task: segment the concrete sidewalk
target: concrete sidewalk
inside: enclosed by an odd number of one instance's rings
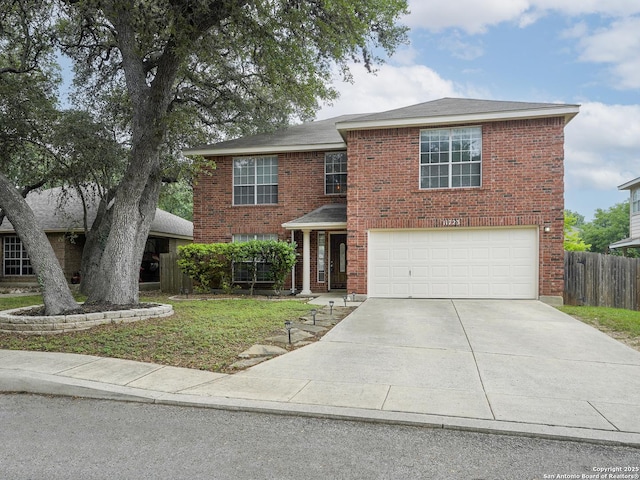
[[[395,300],[369,299],[319,341],[233,375],[221,374],[114,359],[77,355],[0,350],[0,391],[41,393],[192,406],[375,421],[640,446],[640,353],[538,301],[440,300]],[[315,303],[327,302],[330,297],[320,297]],[[339,306],[343,297],[333,299]]]

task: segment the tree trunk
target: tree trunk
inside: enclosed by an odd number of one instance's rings
[[[0,173],[0,207],[13,226],[15,231],[23,243],[28,254],[42,292],[46,315],[55,315],[79,308],[72,295],[59,262],[48,239],[37,223],[34,213],[28,205],[26,201],[7,177]]]
[[[101,199],[96,216],[93,223],[89,229],[85,229],[86,240],[83,249],[81,265],[81,276],[80,291],[88,296],[99,288],[98,283],[100,262],[109,233],[111,226],[111,221],[112,211],[107,207],[112,199],[111,195],[108,195]]]
[[[123,194],[122,192],[130,190],[127,180],[123,181],[122,188],[116,195],[109,234],[101,254],[93,251],[94,258],[100,255],[99,263],[87,289],[88,298],[86,303],[123,305],[139,303],[139,270],[147,240],[155,214],[161,183],[161,177],[157,171],[150,176],[141,194]],[[101,245],[94,245],[93,249],[99,249]]]

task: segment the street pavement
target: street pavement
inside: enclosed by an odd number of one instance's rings
[[[445,428],[640,446],[640,353],[539,301],[478,300],[368,299],[319,341],[231,375],[115,359],[81,355],[0,350],[0,391],[37,393],[300,415]],[[321,296],[312,301],[320,306],[331,300],[341,304],[342,297]]]

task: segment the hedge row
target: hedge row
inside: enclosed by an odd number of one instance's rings
[[[249,283],[252,295],[257,279],[259,265],[265,263],[269,264],[268,273],[269,281],[273,283],[274,291],[280,291],[284,286],[284,282],[296,262],[297,256],[295,243],[267,240],[251,240],[253,241],[235,243],[189,244],[178,248],[178,264],[183,272],[195,281],[201,290],[208,291],[213,288],[221,288],[226,291],[233,288],[233,272],[234,264],[241,263],[248,271],[251,279]]]

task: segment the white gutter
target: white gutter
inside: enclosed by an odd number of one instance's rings
[[[281,145],[254,146],[240,147],[216,148],[215,145],[211,146],[198,147],[184,150],[181,152],[185,155],[216,156],[249,155],[247,154],[271,154],[291,152],[325,151],[334,150],[345,150],[347,147],[345,142],[338,142],[336,143],[313,144],[293,145]]]
[[[329,230],[346,229],[348,223],[344,222],[331,222],[319,223],[315,222],[307,223],[296,223],[290,222],[288,223],[283,223],[282,227],[289,230]]]
[[[447,115],[427,117],[420,117],[363,121],[342,122],[336,123],[337,130],[344,131],[370,129],[391,128],[468,123],[488,122],[521,119],[529,119],[560,116],[564,116],[567,123],[579,113],[579,106],[558,106],[558,107],[524,110],[501,112],[490,112],[471,114]]]

